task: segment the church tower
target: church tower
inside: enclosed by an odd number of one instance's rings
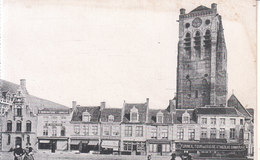
[[[215,105],[224,106],[226,105],[227,87],[227,74],[226,70],[227,66],[227,54],[221,17],[217,12],[217,4],[213,3],[210,8],[204,6],[200,6],[188,13],[185,13],[185,9],[180,9],[179,22],[179,31],[178,54],[177,77],[177,109],[192,109],[198,107],[202,107],[206,105]]]

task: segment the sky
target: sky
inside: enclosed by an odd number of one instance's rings
[[[176,75],[177,53],[179,8],[185,8],[187,13],[201,4],[209,7],[214,2],[218,4],[218,12],[222,17],[227,48],[228,68],[228,96],[234,93],[245,107],[256,108],[256,9],[254,0],[228,0],[203,1],[185,0],[180,1],[170,0],[89,0],[3,0],[2,22],[1,78],[16,83],[21,79],[27,79],[27,89],[30,94],[43,98],[71,107],[71,101],[75,100],[79,105],[99,105],[101,101],[106,101],[108,107],[122,107],[124,101],[131,103],[145,102],[146,98],[150,98],[150,108],[166,108],[170,99],[174,97],[176,90]]]

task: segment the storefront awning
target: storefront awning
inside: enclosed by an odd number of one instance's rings
[[[159,139],[161,140],[154,139],[150,139],[146,141],[151,144],[168,144],[172,141],[167,140]]]
[[[88,145],[97,145],[98,143],[98,141],[89,141]]]
[[[69,144],[74,145],[78,145],[80,142],[80,140],[71,140],[71,143]]]
[[[50,140],[39,140],[39,143],[50,143]]]
[[[114,150],[118,150],[119,146],[119,141],[104,140],[103,140],[101,145],[103,149],[104,148],[112,148]]]

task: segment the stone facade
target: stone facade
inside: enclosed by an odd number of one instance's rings
[[[227,83],[226,67],[227,65],[227,56],[225,43],[222,24],[221,17],[217,12],[217,5],[213,3],[211,8],[200,6],[189,13],[185,14],[185,9],[181,9],[179,19],[179,32],[178,55],[177,78],[177,108],[191,108],[202,107],[206,105],[226,105]]]

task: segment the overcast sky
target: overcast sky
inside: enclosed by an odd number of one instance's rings
[[[3,0],[2,57],[2,78],[12,82],[19,83],[19,79],[26,78],[28,93],[71,107],[71,100],[75,100],[81,105],[97,105],[102,101],[106,101],[109,107],[122,107],[123,101],[130,102],[145,102],[146,97],[150,98],[150,108],[165,108],[168,104],[169,99],[173,98],[176,91],[176,69],[177,59],[178,25],[179,8],[186,8],[186,13],[202,4],[208,7],[214,2],[218,3],[218,13],[223,16],[223,23],[228,53],[228,84],[229,96],[233,92],[243,104],[252,107],[256,107],[256,16],[254,0],[207,0],[184,0],[180,1],[172,0],[55,0]]]

